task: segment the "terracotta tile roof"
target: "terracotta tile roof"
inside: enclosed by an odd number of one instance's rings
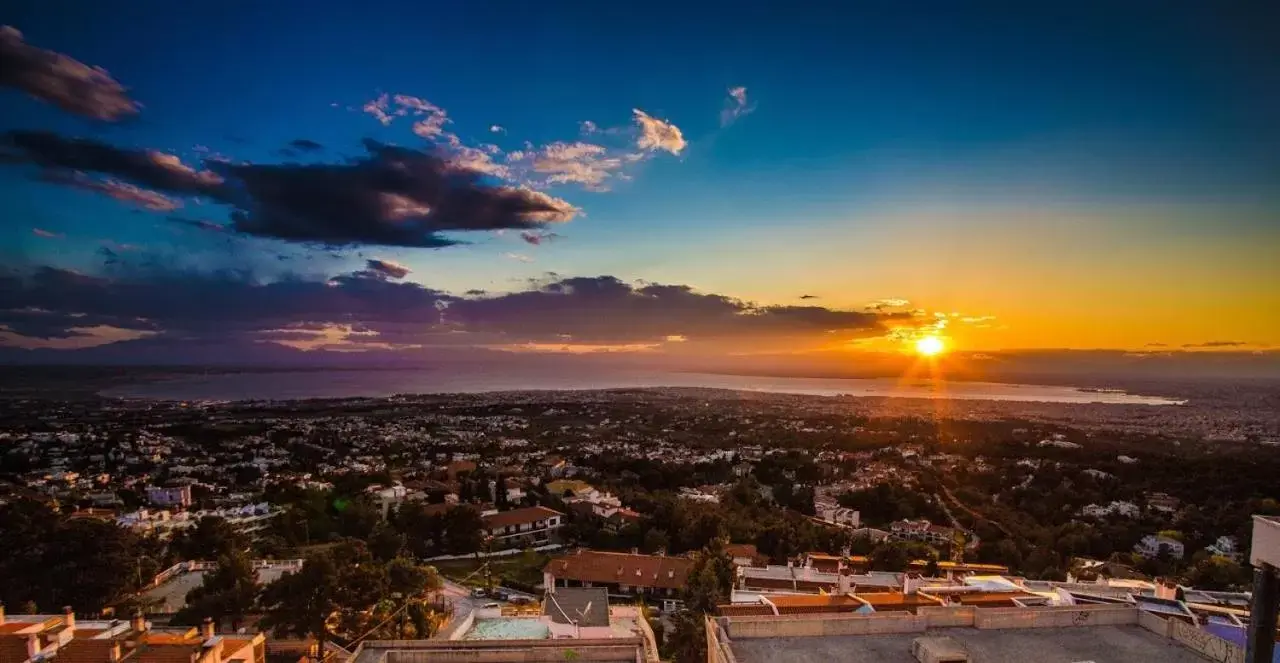
[[[554,559],[543,570],[556,578],[603,584],[614,584],[648,588],[671,589],[683,588],[693,562],[689,558],[618,553],[588,550],[580,550],[572,554]]]
[[[77,638],[59,648],[56,654],[55,663],[109,663],[113,641],[109,639],[98,640]]]
[[[485,528],[490,529],[526,524],[532,524],[540,520],[545,520],[552,517],[565,515],[560,512],[541,506],[536,506],[511,510],[488,515],[482,518]]]
[[[22,663],[27,660],[27,636],[13,635],[0,636],[0,663]]]
[[[731,557],[749,557],[754,558],[759,555],[757,547],[753,544],[732,544],[725,546],[725,552]]]
[[[854,595],[869,604],[877,611],[886,611],[899,610],[914,611],[915,607],[926,606],[942,606],[942,600],[918,594],[908,595],[898,592],[871,592],[869,593],[858,593]]]
[[[148,643],[138,647],[128,661],[140,663],[192,663],[192,655],[200,650],[199,644],[163,644],[157,645]]]
[[[829,595],[769,595],[765,597],[777,607],[780,613],[786,612],[790,609],[803,608],[825,608],[829,610],[845,609],[852,610],[862,606],[862,602],[850,596],[841,594],[833,594]]]
[[[762,604],[722,604],[717,606],[717,611],[720,616],[771,616],[774,614],[772,610],[769,606]]]

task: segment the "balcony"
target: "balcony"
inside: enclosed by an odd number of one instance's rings
[[[1276,568],[1280,568],[1280,517],[1254,515],[1253,520],[1253,526],[1250,562],[1255,568],[1264,563]]]

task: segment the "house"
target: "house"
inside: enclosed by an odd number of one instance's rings
[[[193,503],[191,484],[178,486],[166,487],[147,487],[146,492],[147,501],[154,506],[189,508]]]
[[[890,525],[890,538],[899,540],[918,541],[937,546],[948,546],[955,540],[955,530],[950,527],[935,525],[924,519],[915,521],[909,520],[903,520],[895,522]]]
[[[620,553],[580,549],[570,554],[552,559],[544,569],[544,585],[548,594],[554,594],[558,589],[568,587],[605,587],[610,595],[621,597],[648,596],[662,601],[663,611],[676,610],[681,603],[679,599],[694,561],[687,557]]]
[[[78,620],[69,608],[61,615],[27,615],[7,617],[0,606],[0,660],[4,663],[24,663],[38,661],[54,661],[58,663],[248,663],[266,663],[264,634],[218,635],[212,621],[207,619],[201,628],[154,629],[140,613],[129,621]]]
[[[1162,492],[1153,492],[1147,496],[1146,501],[1147,508],[1165,513],[1175,513],[1179,508],[1181,503],[1179,499]]]
[[[1140,514],[1139,506],[1131,502],[1123,501],[1113,501],[1106,505],[1091,504],[1082,508],[1080,512],[1082,516],[1094,518],[1100,518],[1115,515],[1131,518],[1137,518]]]
[[[735,566],[742,567],[748,567],[760,565],[767,561],[765,557],[761,556],[755,544],[730,544],[725,547],[725,551],[732,559]]]
[[[551,542],[552,534],[563,526],[563,513],[541,506],[535,506],[506,511],[489,513],[482,515],[483,528],[492,539],[497,547],[509,547],[546,544]]]
[[[857,510],[841,507],[837,504],[822,503],[818,505],[817,512],[817,516],[825,522],[832,524],[847,526],[855,529],[861,526],[860,516],[860,512]]]
[[[1205,549],[1212,554],[1222,556],[1238,562],[1242,559],[1242,554],[1235,536],[1224,535],[1218,537],[1215,543]]]
[[[1183,559],[1185,550],[1183,543],[1172,538],[1159,535],[1146,535],[1139,543],[1134,546],[1134,552],[1148,558],[1155,558],[1164,553],[1175,559]]]

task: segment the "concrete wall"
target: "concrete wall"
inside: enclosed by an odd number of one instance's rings
[[[733,639],[882,634],[924,632],[929,624],[926,617],[904,613],[897,614],[861,615],[830,614],[824,615],[805,614],[801,615],[759,616],[738,617],[729,619],[728,633]]]
[[[1257,567],[1264,563],[1280,568],[1280,520],[1264,516],[1254,515],[1253,521],[1250,562],[1252,566]]]
[[[1094,606],[1056,606],[1032,608],[990,608],[977,610],[975,614],[974,626],[980,629],[1042,628],[1134,624],[1138,622],[1138,610],[1132,607],[1122,606],[1098,605]]]
[[[365,650],[375,647],[389,649],[385,663],[541,663],[560,662],[571,659],[582,661],[634,661],[642,658],[642,640],[638,638],[618,638],[610,640],[517,640],[495,641],[377,641],[366,644]]]
[[[1139,613],[1138,624],[1144,628],[1162,637],[1171,637],[1171,623],[1178,620],[1173,620],[1162,618],[1153,613],[1144,610]]]
[[[1173,640],[1186,647],[1213,661],[1217,661],[1221,663],[1245,663],[1245,653],[1244,649],[1213,634],[1181,621],[1170,619],[1169,624],[1169,633]]]

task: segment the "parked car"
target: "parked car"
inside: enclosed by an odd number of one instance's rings
[[[476,588],[471,591],[471,596],[474,598],[480,598],[485,597],[487,593],[484,588]]]
[[[480,606],[484,609],[493,609],[500,608],[500,604],[496,602],[489,602]]]

